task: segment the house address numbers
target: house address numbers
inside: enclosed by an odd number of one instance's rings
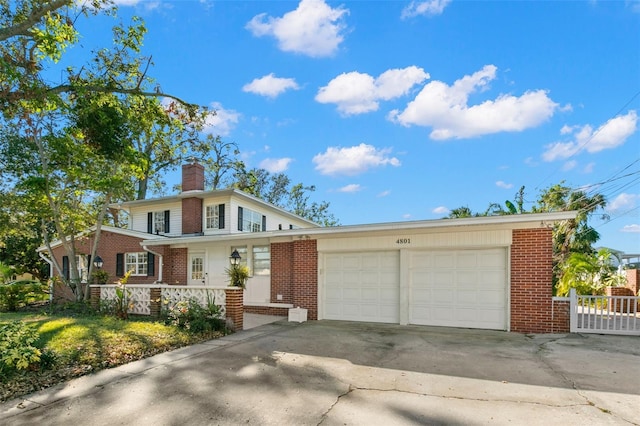
[[[411,239],[409,238],[399,238],[396,240],[396,244],[400,245],[404,245],[411,244]]]

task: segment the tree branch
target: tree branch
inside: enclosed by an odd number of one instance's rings
[[[33,9],[31,13],[26,20],[18,24],[0,29],[0,41],[3,41],[15,36],[22,35],[26,36],[30,35],[29,29],[39,23],[42,18],[48,13],[61,8],[65,6],[73,4],[73,0],[52,0],[52,1],[44,3],[40,9]]]

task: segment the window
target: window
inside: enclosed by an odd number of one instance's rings
[[[148,268],[147,269],[148,263],[148,256],[147,252],[138,252],[134,253],[125,253],[125,272],[132,271],[132,275],[137,275],[138,276],[142,275],[146,276]]]
[[[218,205],[207,205],[205,212],[205,229],[211,230],[212,229],[225,229],[224,218],[225,213],[224,210],[225,204],[220,204]]]
[[[264,246],[253,246],[252,250],[253,256],[253,275],[270,275],[270,245]]]
[[[163,211],[149,212],[147,220],[147,232],[153,234],[166,233],[170,233],[170,211],[168,210]]]
[[[238,209],[238,230],[245,232],[260,232],[266,230],[266,217],[255,211],[240,207]]]

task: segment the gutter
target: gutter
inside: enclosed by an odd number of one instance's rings
[[[157,283],[162,283],[163,282],[162,277],[163,279],[163,255],[160,254],[149,249],[147,245],[143,245],[142,248],[146,251],[158,257],[158,278]]]
[[[50,275],[49,284],[49,298],[50,306],[53,302],[53,284],[54,282],[52,278],[53,278],[53,264],[52,260],[47,257],[41,252],[42,251],[38,252],[40,258],[42,259],[49,264],[49,277]]]

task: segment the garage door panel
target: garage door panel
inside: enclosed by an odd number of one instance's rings
[[[505,248],[491,249],[436,251],[427,251],[410,256],[411,264],[409,271],[410,300],[409,321],[414,324],[497,329],[506,330],[507,308],[507,258]],[[423,263],[416,262],[419,258]]]
[[[399,254],[396,250],[389,252],[367,252],[326,254],[324,263],[325,273],[324,318],[329,319],[399,323]],[[342,295],[338,299],[326,290],[337,287],[342,289]],[[337,281],[335,276],[342,276]]]

